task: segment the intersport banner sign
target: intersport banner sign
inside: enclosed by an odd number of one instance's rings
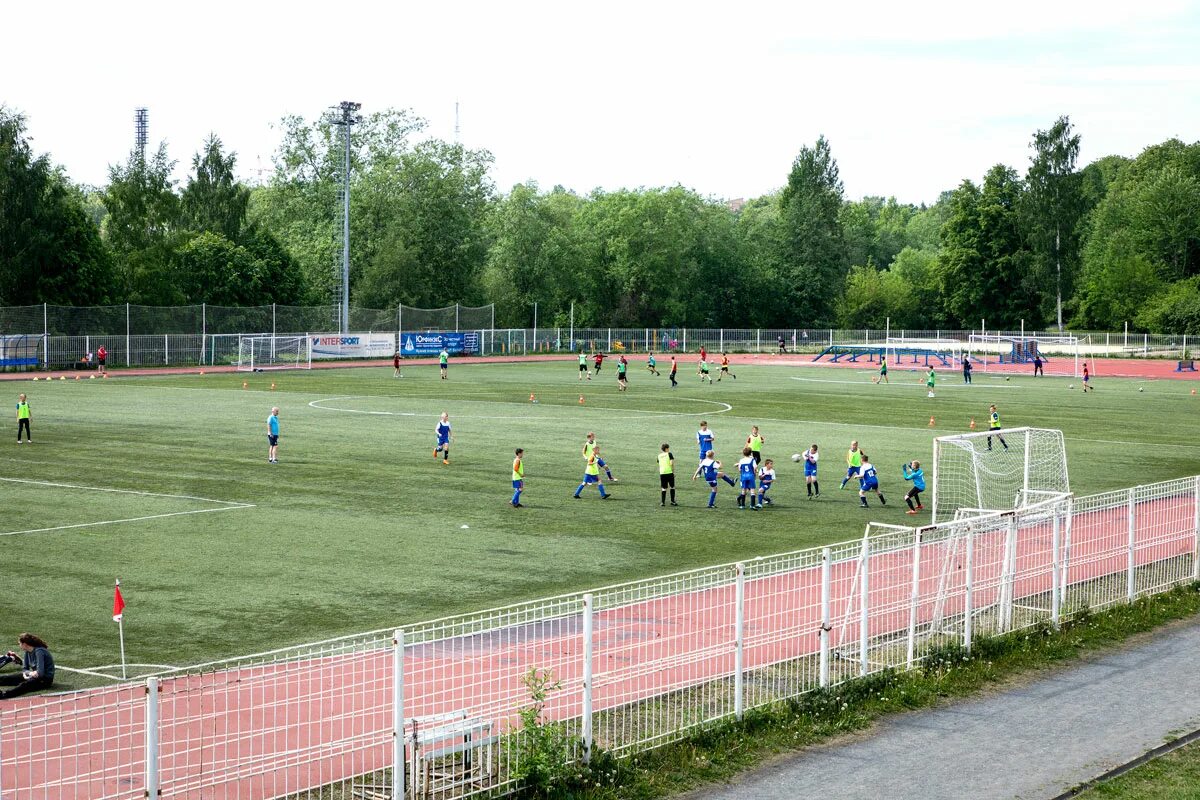
[[[390,358],[394,355],[396,347],[396,334],[376,333],[347,333],[345,334],[309,334],[309,339],[312,359],[353,358]]]

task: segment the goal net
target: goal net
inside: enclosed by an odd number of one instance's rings
[[[270,369],[311,369],[311,350],[307,336],[272,336],[268,335],[254,336],[243,335],[239,337],[237,371],[258,371]]]
[[[1027,365],[1031,372],[1036,359],[1041,358],[1043,373],[1048,374],[1076,377],[1080,376],[1080,343],[1078,337],[1070,335],[1058,336],[1033,335],[1025,336],[982,334],[971,334],[969,338],[970,352],[973,359],[981,364],[984,372],[991,368],[1004,369],[1020,365]]]
[[[886,340],[885,352],[891,364],[898,366],[908,363],[936,367],[960,367],[965,347],[961,341],[951,339],[920,337],[900,337],[888,336]]]
[[[932,510],[935,523],[975,514],[1023,508],[1070,492],[1064,437],[1060,430],[1032,428],[1014,428],[938,437],[933,442]]]

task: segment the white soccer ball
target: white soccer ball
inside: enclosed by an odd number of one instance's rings
[[[1139,387],[1138,390],[1139,392],[1143,392],[1144,390],[1144,388],[1143,387]]]
[[[1073,390],[1074,389],[1074,385],[1072,384],[1071,383],[1068,387],[1069,390]]]
[[[802,457],[800,453],[794,453],[791,457],[792,462],[797,462],[801,461]]]

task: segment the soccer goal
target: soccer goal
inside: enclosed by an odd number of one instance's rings
[[[1070,493],[1064,438],[1060,430],[1024,427],[937,437],[933,442],[932,511],[934,524],[968,515],[1016,509]]]
[[[282,369],[311,369],[311,349],[307,336],[244,335],[239,337],[237,371],[256,371]]]
[[[960,341],[953,339],[922,337],[902,337],[888,336],[886,340],[885,352],[891,364],[899,366],[904,365],[906,355],[910,363],[923,363],[928,366],[941,367],[960,367],[965,349],[964,344]]]
[[[1041,358],[1044,374],[1077,377],[1081,375],[1080,366],[1080,342],[1078,337],[1072,335],[1056,336],[1024,336],[981,334],[972,334],[968,337],[972,358],[982,363],[984,372],[991,366],[1030,365],[1031,370],[1036,359]]]

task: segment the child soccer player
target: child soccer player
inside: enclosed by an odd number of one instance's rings
[[[573,496],[576,499],[581,499],[581,493],[585,487],[592,484],[596,484],[599,490],[601,499],[607,499],[611,496],[606,491],[602,480],[600,476],[599,457],[600,449],[598,445],[594,445],[592,449],[592,453],[587,462],[583,481],[577,488]]]
[[[707,352],[705,346],[701,343],[699,350],[699,356],[701,361],[707,361]]]
[[[701,358],[698,365],[698,372],[702,384],[707,377],[710,385],[714,382],[710,376],[708,362]]]
[[[972,384],[972,374],[973,366],[968,356],[964,356],[962,362],[963,376],[965,384]]]
[[[594,373],[597,377],[602,367],[602,364],[605,357],[603,352],[598,352],[593,355],[594,367]]]
[[[862,463],[862,454],[859,448],[859,443],[855,439],[851,444],[846,456],[847,472],[846,477],[842,480],[840,488],[844,489],[849,480],[858,476],[858,473]]]
[[[441,380],[447,380],[448,359],[449,355],[447,350],[443,348],[439,355],[439,360],[440,376]]]
[[[699,429],[697,433],[697,439],[699,446],[701,460],[712,457],[714,450],[715,433],[709,428],[706,421],[701,421]],[[721,478],[723,480],[731,486],[736,486],[736,483],[730,478],[722,473]]]
[[[995,434],[1006,451],[1008,448],[1006,442],[1000,434],[1001,426],[1000,416],[995,405],[991,404],[989,411],[989,434],[987,438],[987,450],[992,450],[992,435]]]
[[[591,381],[591,375],[587,365],[587,355],[581,351],[578,357],[579,380],[582,381],[586,375],[587,381]]]
[[[1084,394],[1090,390],[1094,390],[1090,383],[1090,373],[1086,362],[1084,362],[1082,369],[1082,386]]]
[[[670,452],[670,447],[668,443],[663,443],[657,456],[660,479],[660,506],[666,506],[668,488],[670,493],[670,500],[672,507],[677,505],[675,494],[675,478],[673,468],[674,455]]]
[[[887,356],[881,355],[880,360],[880,365],[879,376],[877,382],[889,383],[888,376],[888,367],[886,357]]]
[[[393,360],[394,372],[394,377],[398,378],[402,377],[401,370],[401,354],[398,349],[394,354]]]
[[[746,441],[747,446],[751,449],[756,465],[762,461],[761,451],[766,440],[760,435],[758,426],[754,425]]]
[[[515,451],[515,457],[512,466],[512,486],[514,491],[511,502],[512,507],[517,508],[522,508],[523,506],[520,502],[520,498],[523,491],[523,479],[524,475],[523,458],[523,449],[518,447]]]
[[[928,370],[926,377],[926,384],[928,391],[927,397],[935,397],[935,381],[936,383],[935,372],[932,366]]]
[[[749,507],[753,510],[757,510],[756,501],[756,463],[752,455],[752,450],[748,446],[743,448],[742,457],[737,464],[739,472],[740,490],[738,497],[738,507],[744,511],[746,507],[747,494],[749,498]]]
[[[804,473],[808,499],[811,500],[815,497],[819,497],[818,466],[819,457],[818,450],[818,445],[814,443],[810,447],[803,455],[804,469]]]
[[[18,423],[17,441],[18,445],[22,443],[22,432],[28,439],[29,443],[32,443],[31,426],[31,412],[25,393],[20,393],[18,399],[16,406],[16,415]],[[272,442],[269,460],[274,461],[274,444]],[[277,440],[278,430],[278,422],[276,416],[275,433]],[[277,414],[277,409],[272,413]]]
[[[861,508],[868,508],[867,492],[873,492],[878,496],[881,505],[886,505],[886,499],[880,490],[876,470],[865,453],[862,453],[862,465],[859,470]]]
[[[673,354],[671,357],[671,367],[669,373],[669,378],[671,383],[671,387],[675,388],[678,384],[676,377],[678,367],[676,358]]]
[[[647,370],[656,376],[660,376],[661,373],[657,370],[655,357],[653,352],[650,352],[647,360]]]
[[[719,478],[726,478],[721,470],[721,463],[715,459],[713,450],[708,450],[701,461],[691,480],[701,476],[710,487],[710,495],[707,508],[715,508]]]
[[[737,376],[729,371],[729,359],[726,353],[722,353],[722,358],[721,358],[719,374],[717,381],[719,382],[724,375],[728,374],[735,380]]]
[[[905,495],[905,501],[909,509],[906,513],[913,516],[925,507],[920,502],[920,493],[926,490],[925,478],[919,462],[915,460],[902,466],[903,476],[906,481],[910,481],[914,484]]]
[[[626,391],[628,387],[627,382],[627,373],[628,363],[623,354],[619,359],[617,365],[617,380],[620,391]]]
[[[766,495],[773,484],[776,477],[773,460],[767,458],[763,463],[762,467],[759,471],[759,488],[758,492],[759,498],[758,502],[760,509],[764,504],[773,505],[773,501]]]
[[[441,453],[444,464],[449,464],[449,448],[451,441],[451,426],[448,420],[448,414],[443,412],[435,428],[436,442],[433,451],[433,455],[436,459]]]
[[[594,432],[587,432],[586,439],[582,451],[585,462],[592,457],[594,451],[597,446]],[[614,483],[619,482],[613,475],[607,463],[600,457],[597,461],[598,467],[604,470],[609,480]]]

